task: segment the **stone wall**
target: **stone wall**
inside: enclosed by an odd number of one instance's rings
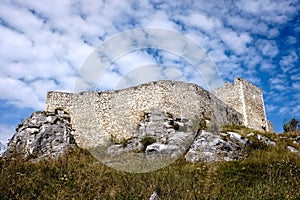
[[[121,90],[98,92],[66,93],[58,92],[48,92],[45,108],[46,112],[54,112],[61,109],[70,114],[72,126],[74,130],[74,136],[78,145],[82,147],[100,145],[113,137],[116,139],[123,139],[130,138],[144,114],[146,112],[153,108],[157,108],[175,116],[187,118],[190,120],[199,119],[210,119],[218,122],[222,124],[242,124],[241,118],[241,114],[228,106],[213,95],[202,88],[195,84],[176,81],[157,81]]]
[[[214,93],[218,98],[239,112],[243,115],[243,121],[245,126],[258,130],[263,131],[263,130],[268,131],[273,131],[273,127],[271,123],[267,120],[265,110],[263,97],[261,89],[241,78],[237,78],[234,80],[234,84],[226,83],[223,88],[218,88]]]

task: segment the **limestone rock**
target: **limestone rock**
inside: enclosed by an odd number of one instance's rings
[[[242,157],[243,156],[242,151],[243,147],[237,143],[236,143],[232,141],[227,141],[223,139],[222,139],[220,135],[211,133],[203,130],[201,134],[197,137],[189,149],[185,157],[188,162],[197,162],[201,161],[208,162],[214,162],[223,160],[228,161],[232,160],[236,160]]]
[[[247,137],[251,137],[255,135],[255,134],[251,132],[252,133],[247,134]]]
[[[287,146],[287,148],[290,152],[295,153],[300,153],[298,152],[300,151],[295,148],[291,146]]]
[[[159,197],[156,191],[154,191],[151,195],[149,199],[150,200],[158,200],[159,198]]]
[[[127,140],[115,142],[112,141],[112,143],[108,145],[106,153],[111,155],[120,154],[127,152],[133,152],[144,153],[147,159],[177,158],[184,153],[191,144],[194,138],[196,132],[193,128],[189,119],[181,116],[173,117],[172,113],[166,113],[165,111],[157,109],[152,109],[148,112],[144,113],[144,116],[138,124],[137,129],[132,133],[133,137]]]
[[[250,144],[251,142],[246,138],[234,132],[227,132],[227,133],[231,139],[239,143],[244,144]]]
[[[20,124],[16,127],[16,132],[12,138],[9,142],[7,149],[3,154],[3,158],[10,158],[16,156],[20,156],[26,160],[34,161],[35,160],[40,160],[47,157],[57,157],[61,155],[70,148],[76,148],[75,140],[72,135],[72,128],[70,122],[70,118],[66,113],[59,114],[44,112],[34,112],[30,117],[26,119]]]
[[[175,145],[163,144],[157,142],[147,146],[145,152],[147,160],[148,159],[152,159],[167,158],[176,158],[183,154],[183,152],[181,151],[179,146]]]
[[[265,144],[269,146],[269,145],[272,146],[276,146],[276,142],[271,140],[267,137],[259,134],[258,135],[257,133],[256,138]]]

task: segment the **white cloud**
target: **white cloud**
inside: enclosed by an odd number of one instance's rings
[[[47,90],[73,91],[81,67],[84,61],[101,42],[123,31],[141,27],[156,27],[179,31],[195,41],[198,45],[202,46],[217,65],[223,78],[229,80],[239,76],[258,82],[261,78],[273,76],[285,82],[281,83],[274,79],[268,82],[266,87],[275,92],[274,101],[283,95],[295,98],[295,94],[290,94],[285,90],[292,89],[297,92],[299,70],[295,65],[300,60],[294,47],[298,42],[297,35],[290,35],[286,37],[287,45],[278,42],[283,26],[289,26],[289,22],[298,14],[300,8],[296,0],[237,1],[229,3],[225,1],[208,1],[204,2],[194,1],[167,1],[163,2],[147,1],[121,1],[117,0],[107,1],[82,0],[74,1],[69,0],[19,1],[2,0],[0,8],[0,41],[1,45],[0,54],[0,81],[3,86],[0,89],[1,99],[6,101],[12,105],[37,109],[43,107],[44,95]],[[112,67],[116,67],[115,71],[109,69],[99,85],[105,88],[113,88],[122,79],[122,75],[127,74],[142,66],[155,63],[158,59],[141,52],[137,52],[130,55],[123,55]],[[195,74],[190,64],[180,56],[187,57],[194,61],[201,58],[191,49],[183,51],[182,55],[175,55],[171,53],[160,53],[160,62],[170,70],[167,74],[175,79],[178,78],[177,74],[183,74],[193,82],[200,80]],[[106,50],[106,56],[114,56],[121,49],[132,44],[124,42],[125,37]],[[176,49],[184,49],[184,44],[176,40],[168,40],[168,35],[161,35],[160,43]],[[279,76],[279,65],[282,72],[290,74],[290,78]],[[83,89],[89,86],[89,82],[80,83]],[[164,76],[166,68],[158,72]],[[153,70],[154,77],[161,78],[155,75],[158,71]],[[293,23],[295,32],[298,26]],[[93,76],[95,71],[91,71],[89,75]],[[280,55],[282,60],[277,61]],[[143,76],[139,73],[139,79]],[[288,56],[287,51],[291,52]]]
[[[297,38],[293,36],[289,36],[287,42],[292,45],[293,44],[297,43]]]
[[[152,64],[156,63],[155,59],[150,55],[145,52],[138,51],[134,51],[122,56],[123,57],[118,58],[111,67],[111,69],[117,70],[120,74],[125,75],[134,69],[140,66],[143,66],[148,64]]]
[[[300,81],[300,75],[292,75],[291,78],[293,81]]]
[[[294,64],[298,59],[298,57],[295,51],[292,51],[289,55],[285,56],[283,56],[279,63],[283,72],[286,73],[291,70],[294,66]]]
[[[268,0],[260,1],[254,0],[256,1],[239,1],[236,3],[239,9],[241,9],[241,10],[257,16],[263,20],[270,23],[284,23],[288,18],[291,14],[297,11],[297,1],[276,1]]]
[[[205,13],[197,12],[198,13],[193,13],[189,16],[184,17],[180,17],[184,20],[185,23],[196,27],[208,32],[213,30],[214,29],[221,27],[222,24],[221,23],[218,19],[212,17],[208,17]]]
[[[13,135],[15,131],[15,127],[6,125],[7,124],[0,124],[0,154],[1,156],[2,151],[5,150],[6,146],[9,141],[9,140]],[[3,146],[1,146],[2,143]]]
[[[279,108],[278,107],[278,106],[266,104],[265,107],[266,105],[266,110],[268,113],[277,112]]]
[[[271,72],[276,69],[276,65],[266,62],[262,62],[260,66],[260,70],[268,72]]]
[[[298,92],[300,92],[300,82],[296,82],[292,83],[293,90],[294,89]]]
[[[272,40],[258,40],[257,43],[257,47],[261,52],[264,56],[275,57],[278,53],[279,52],[276,42]]]
[[[0,52],[1,60],[8,61],[8,62],[17,61],[28,62],[35,58],[37,52],[33,49],[32,50],[33,44],[25,35],[12,30],[2,26],[0,26],[1,37],[0,38],[1,47]]]
[[[288,83],[287,79],[278,77],[274,78],[269,79],[270,87],[273,89],[278,90],[282,92],[286,92],[290,90],[291,89],[289,85],[288,87]]]
[[[222,29],[218,31],[218,33],[223,42],[230,48],[238,54],[241,54],[247,51],[247,47],[246,45],[253,39],[247,34],[249,33],[238,33],[234,31],[226,29]]]
[[[176,26],[172,21],[171,22],[168,16],[165,12],[161,11],[153,11],[155,12],[151,14],[142,18],[141,23],[141,27],[152,27],[168,29],[174,30]]]
[[[26,107],[35,109],[39,110],[43,108],[44,104],[42,100],[38,98],[39,93],[27,84],[19,80],[14,79],[6,77],[0,77],[0,85],[3,87],[0,87],[0,95],[2,99],[10,101],[9,102],[9,103],[22,108],[22,107]]]
[[[220,49],[213,49],[213,50],[209,52],[209,54],[213,59],[214,62],[224,62],[229,60],[228,56],[225,55],[224,49],[218,48]]]

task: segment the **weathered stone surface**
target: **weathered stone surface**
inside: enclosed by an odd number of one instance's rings
[[[300,151],[295,148],[291,146],[287,146],[287,148],[290,152],[295,153],[300,153],[298,152]]]
[[[159,200],[159,197],[156,191],[154,191],[151,195],[149,199],[150,200]]]
[[[236,160],[242,157],[243,155],[242,151],[244,146],[239,144],[232,141],[222,139],[220,135],[211,133],[203,130],[201,134],[197,137],[189,149],[185,157],[188,162],[197,162],[201,161],[208,162],[214,162],[223,160],[228,161],[232,160]]]
[[[158,159],[169,158],[173,159],[178,157],[182,155],[187,149],[191,144],[195,136],[196,130],[197,132],[197,127],[193,127],[189,119],[179,116],[174,118],[171,113],[167,113],[161,110],[155,109],[151,109],[150,111],[144,114],[144,116],[138,124],[137,129],[133,134],[132,138],[126,140],[116,141],[112,141],[108,145],[106,153],[112,155],[117,154],[121,154],[127,152],[133,152],[144,153],[147,159]]]
[[[262,142],[267,145],[275,146],[276,144],[276,142],[271,140],[267,137],[260,134],[258,134],[257,133],[256,138]]]
[[[86,148],[95,146],[106,143],[112,136],[118,140],[132,138],[137,125],[143,117],[144,113],[150,113],[151,109],[161,110],[167,113],[172,113],[174,117],[179,116],[189,119],[191,123],[194,119],[208,119],[223,124],[242,124],[242,115],[221,101],[212,94],[195,84],[176,81],[156,81],[125,89],[112,91],[94,92],[84,92],[75,94],[58,92],[48,92],[46,102],[45,111],[53,112],[57,109],[62,109],[70,113],[73,127],[75,131],[74,136],[79,146]],[[160,132],[161,130],[153,125],[148,125],[146,132]],[[153,114],[153,122],[157,120]]]
[[[182,152],[180,147],[176,145],[164,144],[162,144],[157,142],[147,146],[145,151],[146,157],[147,159],[151,159],[168,158],[177,158],[185,152]]]
[[[234,132],[227,132],[227,133],[231,139],[237,142],[237,143],[246,144],[250,144],[251,142],[246,138]]]
[[[3,155],[4,158],[10,158],[16,156],[20,156],[26,160],[40,160],[47,157],[53,157],[55,158],[61,155],[70,148],[76,148],[75,140],[72,135],[72,128],[70,122],[70,118],[67,114],[59,115],[54,113],[40,112],[34,112],[30,117],[26,119],[16,128],[16,132],[10,141],[6,150]]]
[[[214,91],[214,94],[221,100],[242,114],[243,118],[243,124],[247,127],[255,129],[261,131],[265,131],[274,132],[273,126],[271,122],[267,120],[264,104],[264,101],[261,89],[250,83],[246,80],[241,78],[237,78],[234,80],[234,84],[228,83],[230,82],[225,83],[225,86]]]

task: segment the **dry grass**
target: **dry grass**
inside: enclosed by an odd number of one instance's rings
[[[208,164],[204,163],[198,163],[194,164],[185,162],[183,157],[168,167],[153,172],[140,174],[133,174],[117,171],[102,164],[91,156],[89,152],[82,150],[76,151],[58,160],[51,160],[38,163],[30,163],[17,159],[10,161],[0,161],[0,199],[148,199],[153,191],[157,191],[161,199],[300,199],[300,157],[287,151],[281,144],[275,147],[261,148],[251,151],[248,157],[239,161],[215,163]]]

